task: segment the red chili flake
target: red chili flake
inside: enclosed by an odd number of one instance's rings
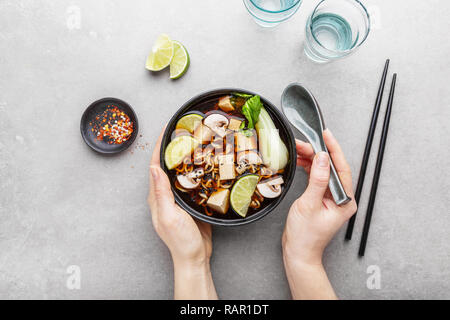
[[[109,105],[103,113],[96,116],[94,123],[90,123],[92,130],[96,136],[98,140],[103,140],[110,144],[120,144],[126,141],[130,138],[134,128],[133,123],[130,119],[129,116],[122,111],[115,105]],[[115,120],[118,115],[121,120]]]

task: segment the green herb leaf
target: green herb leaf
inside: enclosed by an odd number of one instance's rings
[[[241,129],[241,130],[245,128],[245,121],[242,121],[240,125],[239,129]]]
[[[248,94],[242,93],[238,93],[236,92],[232,94],[235,96],[240,97],[246,99],[248,99],[252,97],[253,96]]]

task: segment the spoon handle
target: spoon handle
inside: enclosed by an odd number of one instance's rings
[[[348,203],[351,199],[346,193],[341,182],[333,163],[330,156],[330,174],[329,187],[334,200],[337,205],[342,205]]]

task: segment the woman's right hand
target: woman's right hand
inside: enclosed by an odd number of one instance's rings
[[[322,256],[325,248],[336,233],[349,218],[355,213],[357,209],[355,199],[342,206],[336,205],[328,188],[330,173],[330,161],[327,153],[321,152],[315,155],[311,145],[298,140],[296,144],[297,152],[297,163],[304,168],[309,175],[309,184],[303,195],[294,202],[290,209],[282,239],[283,247],[283,254],[287,275],[294,298],[335,298],[334,292],[329,283],[322,265]],[[351,170],[337,141],[329,130],[325,130],[323,136],[333,162],[346,192],[350,197],[354,199]],[[323,290],[316,291],[318,284]]]

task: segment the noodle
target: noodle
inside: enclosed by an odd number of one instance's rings
[[[182,187],[177,180],[175,183],[175,188],[185,193],[191,193],[196,204],[203,207],[205,214],[209,216],[213,215],[212,211],[207,206],[207,202],[212,193],[220,188],[227,189],[231,188],[233,185],[235,180],[220,180],[218,158],[215,154],[215,149],[206,147],[203,151],[199,147],[195,150],[191,158],[185,158],[183,162],[175,168],[177,174],[188,174],[198,168],[204,168],[204,174],[200,179],[200,184],[199,189],[189,190]],[[244,173],[250,173],[259,175],[260,180],[269,178],[273,176],[273,171],[267,167],[256,165],[250,165],[245,171]],[[255,190],[250,203],[250,208],[255,209],[260,208],[262,203],[265,199],[258,190]]]
[[[211,211],[209,211],[208,207],[205,206],[204,208],[206,215],[211,216],[213,215]]]

